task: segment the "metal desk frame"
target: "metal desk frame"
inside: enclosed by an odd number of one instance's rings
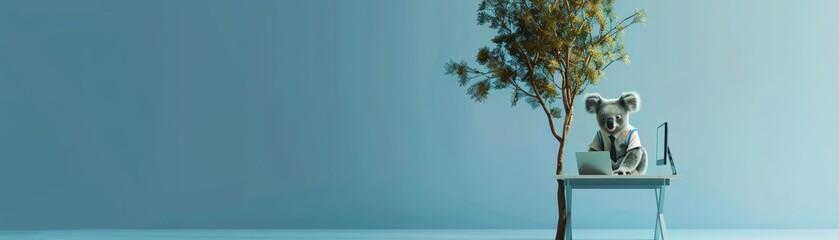
[[[557,175],[558,182],[564,180],[568,222],[566,227],[567,231],[565,239],[572,240],[572,189],[653,189],[656,195],[657,211],[656,223],[654,239],[657,240],[661,239],[666,240],[667,236],[663,207],[666,187],[670,185],[670,180],[680,178],[680,176],[670,175],[651,176],[643,175],[636,176],[630,175],[619,176],[601,175]]]

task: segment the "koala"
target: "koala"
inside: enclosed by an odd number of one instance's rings
[[[597,132],[593,141],[590,145],[589,151],[609,151],[612,162],[613,175],[644,175],[647,168],[647,155],[646,150],[642,147],[639,135],[634,127],[629,124],[629,118],[631,113],[639,111],[640,105],[640,96],[635,92],[624,92],[619,99],[604,99],[597,93],[590,93],[585,96],[585,105],[586,111],[596,115],[597,121],[600,128]]]

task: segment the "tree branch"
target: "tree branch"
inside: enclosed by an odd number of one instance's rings
[[[555,126],[553,122],[553,118],[550,113],[550,109],[542,98],[538,88],[535,83],[535,72],[531,70],[530,73],[531,78],[529,79],[531,88],[534,90],[535,96],[538,102],[542,108],[547,118],[550,129],[552,134],[558,142],[563,142],[563,138],[557,133]]]
[[[615,59],[611,61],[607,64],[600,69],[605,69],[613,63],[618,61],[620,59]]]
[[[553,73],[549,73],[549,75],[547,76],[549,76],[551,81],[558,89],[562,90],[564,88],[562,87],[558,84],[557,83],[555,80],[555,75]]]
[[[563,142],[563,138],[558,134],[555,128],[555,126],[553,122],[553,118],[551,114],[550,115],[550,110],[541,97],[537,93],[536,97],[546,116],[547,117],[549,126],[552,133],[556,140],[560,142]]]
[[[614,31],[626,21],[635,17],[638,13],[637,12],[619,22],[617,25],[615,25],[610,29],[605,33],[607,34],[601,34],[599,39],[593,44],[599,44],[603,41],[604,41],[606,36],[613,34],[615,34],[611,31]],[[634,24],[636,24],[631,22],[630,24],[623,26],[625,28]]]
[[[578,94],[582,94],[580,93],[584,92],[587,87],[588,86],[590,85],[590,81],[586,81],[585,85],[582,87],[583,88],[576,93]]]
[[[526,95],[527,96],[536,98],[535,97],[535,95],[531,94],[524,90],[517,84],[515,80],[514,81],[513,79],[512,84],[515,88],[516,89]]]

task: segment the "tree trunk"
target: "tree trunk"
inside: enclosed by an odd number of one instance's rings
[[[555,240],[565,239],[568,218],[567,214],[566,203],[564,180],[558,180],[557,196],[558,210],[558,220]],[[566,111],[566,117],[563,126],[562,137],[559,143],[559,149],[557,155],[557,165],[556,174],[561,176],[563,168],[563,154],[565,145],[565,141],[567,141],[567,137],[573,118],[573,108],[568,108]]]
[[[567,224],[566,198],[564,193],[565,191],[564,180],[558,180],[557,200],[558,204],[558,218],[557,229],[556,233],[555,240],[565,239],[566,226]],[[564,146],[564,143],[560,143],[557,159],[558,164],[557,167],[557,174],[560,174],[562,169],[562,154]]]

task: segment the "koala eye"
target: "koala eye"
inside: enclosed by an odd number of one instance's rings
[[[617,115],[616,118],[618,120],[619,120],[623,117],[621,115]]]

